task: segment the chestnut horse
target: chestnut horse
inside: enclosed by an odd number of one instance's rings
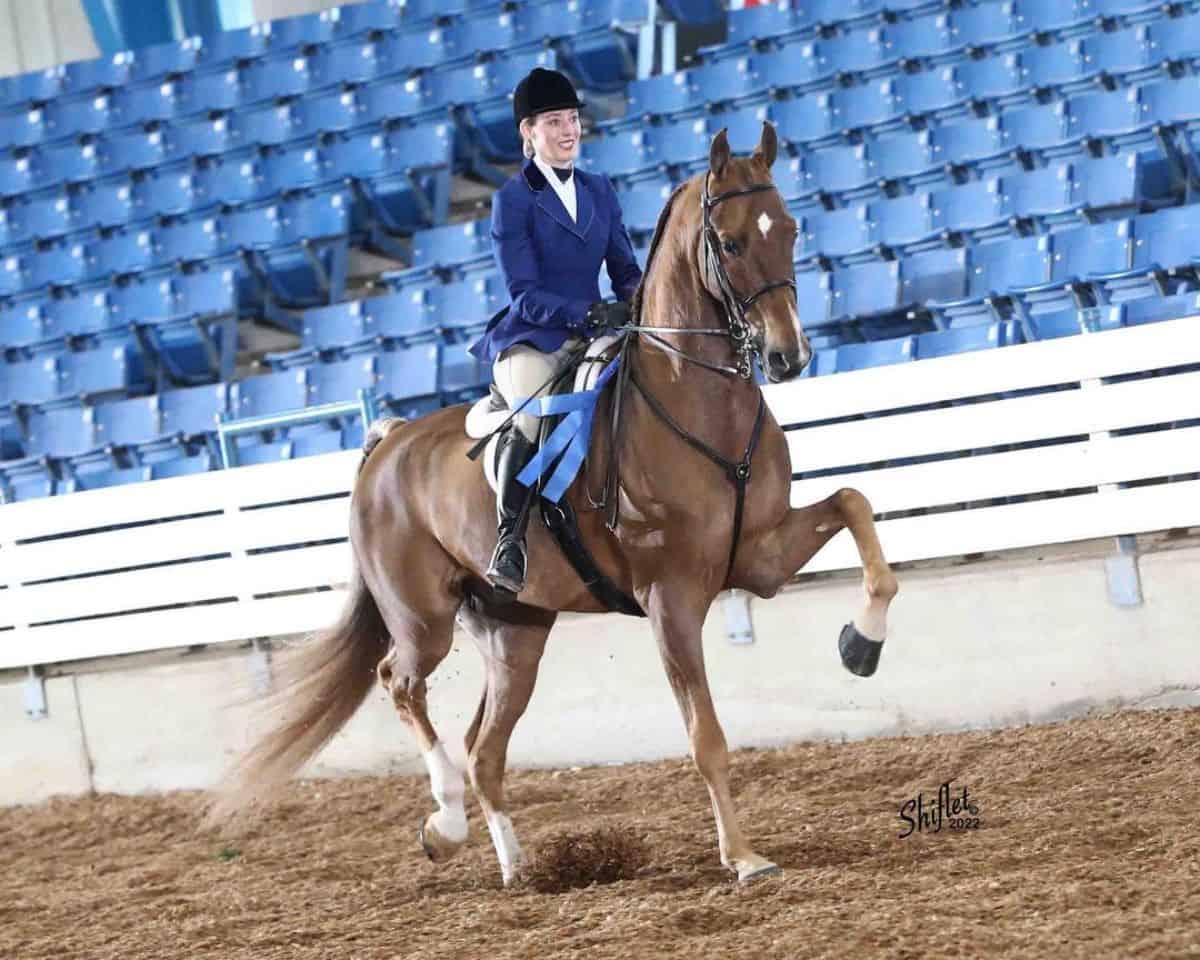
[[[618,440],[609,442],[611,416],[599,410],[587,465],[566,493],[599,569],[639,604],[652,625],[666,673],[686,723],[692,757],[711,794],[721,862],[743,880],[779,869],[753,849],[737,820],[729,783],[727,745],[708,689],[700,629],[718,592],[733,587],[771,598],[837,532],[848,527],[863,562],[865,603],[838,641],[846,667],[863,676],[874,670],[897,580],[884,559],[867,499],[851,488],[800,509],[789,508],[791,468],[786,440],[749,373],[748,358],[756,350],[771,381],[795,378],[811,356],[798,316],[792,258],[796,227],[770,177],[777,146],[774,128],[765,123],[759,144],[750,158],[733,158],[724,130],[711,143],[708,170],[679,187],[662,215],[622,358],[629,376],[605,389],[622,391]],[[420,827],[419,839],[431,859],[446,860],[468,840],[464,777],[448,756],[426,710],[426,680],[450,650],[455,620],[473,636],[486,663],[486,684],[465,740],[469,776],[486,819],[506,884],[513,879],[522,854],[506,806],[503,785],[509,739],[530,698],[546,641],[559,611],[604,612],[541,524],[530,524],[528,582],[518,601],[494,591],[483,578],[495,541],[494,498],[479,464],[469,459],[463,405],[408,422],[392,419],[372,428],[350,503],[350,538],[357,566],[343,617],[327,633],[298,651],[297,678],[282,694],[287,714],[235,767],[210,811],[215,820],[228,815],[294,774],[355,713],[377,676],[423,751],[437,808]],[[613,453],[619,453],[616,514],[608,523],[589,498]],[[740,475],[744,496],[733,495]]]

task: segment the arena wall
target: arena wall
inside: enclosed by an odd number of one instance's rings
[[[1046,721],[1115,706],[1200,704],[1196,643],[1200,609],[1200,537],[1139,537],[1142,606],[1118,607],[1109,598],[1104,560],[1115,552],[1112,540],[1002,554],[971,562],[938,562],[905,569],[880,672],[865,681],[843,671],[834,646],[838,630],[860,605],[860,580],[846,573],[819,577],[751,606],[756,639],[745,646],[730,643],[719,604],[705,625],[709,674],[721,718],[732,746],[767,746],[807,739],[850,739]],[[34,722],[23,715],[23,676],[16,671],[0,675],[0,711],[5,747],[0,753],[0,802],[11,804],[94,790],[128,793],[208,786],[246,741],[262,718],[255,710],[255,654],[244,645],[228,644],[190,653],[170,651],[57,666],[46,680],[48,718]],[[614,616],[563,616],[552,637],[532,704],[514,737],[509,757],[515,766],[604,764],[687,755],[682,723],[662,673],[652,636],[645,622]],[[307,770],[317,776],[423,771],[420,757],[382,692],[376,692],[350,724]],[[455,754],[473,713],[482,684],[480,660],[467,636],[457,635],[453,651],[430,682],[434,719]]]

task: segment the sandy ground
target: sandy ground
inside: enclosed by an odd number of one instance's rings
[[[501,958],[934,957],[1200,957],[1200,709],[1112,715],[1035,728],[738,752],[733,759],[734,786],[743,822],[759,850],[786,868],[782,876],[740,888],[719,865],[707,796],[689,761],[509,775],[514,822],[528,850],[562,832],[615,823],[644,835],[652,860],[634,880],[557,894],[502,888],[482,820],[472,802],[472,843],[456,860],[438,867],[426,861],[413,836],[430,803],[424,779],[394,778],[296,783],[269,815],[240,838],[196,834],[196,794],[71,799],[0,812],[0,959],[185,958]],[[922,831],[902,839],[901,805],[920,791],[926,804],[946,780],[978,807],[978,829]]]

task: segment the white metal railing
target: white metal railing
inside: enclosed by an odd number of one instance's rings
[[[793,483],[792,504],[812,503],[845,484],[860,488],[884,516],[878,527],[889,560],[904,561],[1200,525],[1200,480],[1185,478],[1200,471],[1200,426],[1170,426],[1200,417],[1200,373],[1185,366],[1200,364],[1200,320],[1185,320],[885,367],[766,388],[776,420],[787,427],[794,472],[826,474]],[[359,453],[353,451],[0,506],[0,668],[282,634],[318,628],[334,618],[342,602],[341,590],[310,591],[344,584],[348,574],[347,505]],[[813,559],[808,572],[857,567],[854,545],[843,532]],[[929,457],[938,458],[863,471],[861,464]],[[1012,445],[1021,448],[967,457],[968,451]],[[1178,482],[1126,486],[1181,475]],[[1019,499],[1071,490],[1069,497]],[[1053,391],[1017,397],[1012,393],[1052,387]],[[1110,435],[1132,427],[1154,428],[1128,435]],[[1153,371],[1155,376],[1106,382]],[[867,415],[831,425],[826,420]]]

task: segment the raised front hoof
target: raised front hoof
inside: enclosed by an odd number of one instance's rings
[[[432,814],[419,827],[417,837],[421,847],[429,860],[435,863],[442,863],[450,859],[461,850],[465,844],[465,840],[457,842],[449,840],[441,835],[431,822]]]
[[[848,671],[860,677],[868,677],[874,674],[877,669],[884,641],[873,641],[861,634],[852,623],[848,623],[842,629],[838,642],[838,648],[843,664]]]
[[[764,861],[763,863],[754,865],[747,865],[738,869],[738,884],[747,884],[778,875],[782,875],[783,869],[774,863]]]

